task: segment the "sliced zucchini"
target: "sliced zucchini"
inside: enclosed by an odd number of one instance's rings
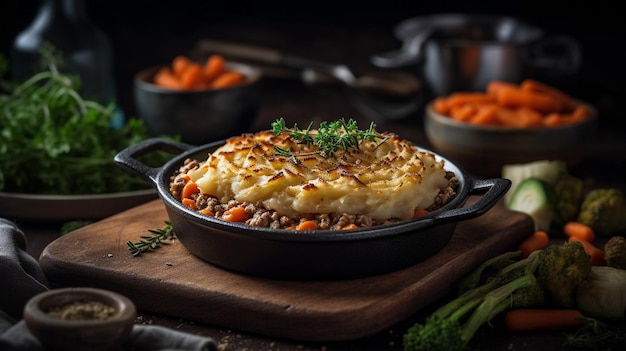
[[[506,204],[509,209],[525,213],[529,215],[533,218],[535,225],[535,230],[539,230],[548,231],[554,216],[554,211],[556,200],[553,187],[547,182],[541,179],[534,177],[530,177],[521,181],[514,191],[511,197]]]
[[[521,164],[514,164],[504,165],[502,168],[502,178],[511,180],[511,186],[508,192],[504,196],[504,201],[508,202],[511,198],[516,188],[524,179],[533,177],[538,178],[551,184],[555,182],[562,172],[568,173],[566,163],[563,161],[557,160],[553,161],[549,160],[542,160]]]

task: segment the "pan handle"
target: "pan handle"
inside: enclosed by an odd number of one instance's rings
[[[468,206],[458,208],[443,212],[433,218],[433,222],[447,222],[463,220],[479,217],[485,213],[495,205],[505,194],[511,188],[511,181],[503,178],[495,178],[491,179],[484,179],[474,180],[469,193],[470,195],[479,194],[483,194],[478,200]]]
[[[150,138],[134,144],[119,152],[114,158],[114,162],[119,166],[130,173],[152,182],[155,186],[157,176],[162,167],[151,167],[136,159],[153,151],[163,151],[177,155],[196,147],[192,145],[163,138]]]

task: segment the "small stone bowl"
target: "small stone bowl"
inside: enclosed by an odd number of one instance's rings
[[[133,327],[136,316],[136,308],[133,302],[125,296],[107,290],[92,288],[62,288],[40,293],[29,300],[24,308],[23,317],[27,326],[31,332],[47,349],[71,351],[76,350],[94,351],[118,349],[129,337]]]
[[[240,85],[219,89],[177,90],[164,88],[154,84],[154,77],[162,66],[147,68],[136,74],[134,78],[134,99],[137,111],[138,117],[143,120],[150,136],[159,137],[164,135],[179,136],[182,142],[196,145],[200,145],[238,135],[249,130],[262,105],[262,75],[261,70],[255,67],[241,63],[227,62],[225,68],[242,72],[246,78],[246,82]]]

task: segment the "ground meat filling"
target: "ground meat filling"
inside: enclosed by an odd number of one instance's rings
[[[274,210],[265,208],[261,203],[250,203],[231,200],[226,203],[221,203],[217,198],[205,194],[197,193],[192,196],[194,203],[193,210],[221,219],[228,210],[237,207],[244,207],[247,217],[244,223],[251,226],[264,227],[274,229],[293,229],[301,222],[311,220],[315,222],[319,230],[338,230],[354,225],[359,228],[371,227],[399,222],[399,218],[391,218],[384,220],[376,220],[366,215],[338,213],[304,214],[296,218],[283,215]],[[177,200],[182,201],[181,194],[187,181],[179,174],[186,174],[189,170],[197,168],[200,164],[197,160],[187,159],[177,172],[171,177],[170,192]],[[443,206],[456,196],[456,192],[458,185],[458,177],[452,172],[447,172],[446,177],[449,181],[449,185],[438,194],[434,203],[426,210],[433,211]]]

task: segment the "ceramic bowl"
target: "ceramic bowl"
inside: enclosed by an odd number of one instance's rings
[[[573,169],[590,153],[597,133],[597,112],[592,106],[585,104],[591,112],[590,118],[578,123],[559,127],[541,128],[516,128],[496,126],[478,126],[458,121],[435,112],[432,101],[425,106],[424,122],[425,134],[433,149],[463,167],[467,172],[476,177],[488,177],[501,176],[503,166],[507,164],[519,164],[542,160],[561,160],[566,162],[568,168]]]
[[[169,89],[158,86],[153,83],[153,78],[161,67],[152,67],[141,71],[134,76],[134,99],[138,117],[143,120],[151,136],[178,135],[181,141],[192,144],[203,144],[242,133],[251,125],[261,106],[261,81],[262,75],[260,70],[248,65],[229,62],[225,67],[231,70],[237,70],[245,74],[246,80],[244,84],[221,89],[181,90]]]
[[[29,300],[24,308],[23,315],[26,325],[31,332],[47,349],[68,351],[77,350],[116,350],[130,337],[136,315],[136,308],[133,302],[126,297],[112,291],[94,288],[62,288],[40,293]],[[77,314],[84,318],[76,319]],[[69,306],[74,306],[71,311]],[[105,310],[102,306],[108,306]]]

